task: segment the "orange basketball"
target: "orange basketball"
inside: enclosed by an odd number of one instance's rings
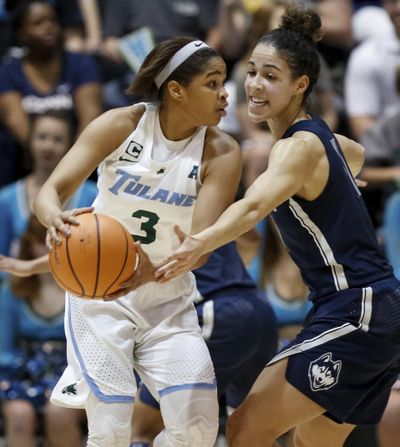
[[[65,290],[76,296],[92,299],[101,298],[118,290],[121,283],[132,276],[137,267],[138,261],[137,250],[131,235],[121,223],[105,214],[86,213],[76,216],[79,226],[71,225],[70,230],[71,234],[68,238],[60,234],[61,244],[57,245],[53,242],[49,255],[50,268],[57,283]]]

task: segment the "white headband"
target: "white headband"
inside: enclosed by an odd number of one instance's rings
[[[189,43],[176,52],[161,71],[155,78],[155,82],[159,90],[162,85],[175,70],[179,66],[194,53],[201,49],[209,47],[210,46],[199,40],[197,41],[193,41]]]

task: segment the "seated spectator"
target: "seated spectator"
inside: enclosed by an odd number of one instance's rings
[[[21,0],[13,11],[13,23],[21,44],[24,48],[24,56],[20,58],[11,57],[0,66],[0,144],[2,148],[0,159],[0,186],[17,179],[23,172],[18,168],[21,164],[21,148],[26,148],[29,134],[29,121],[31,116],[51,109],[67,111],[76,121],[79,132],[102,111],[101,102],[101,88],[96,66],[90,56],[63,51],[62,32],[54,7],[44,0]],[[25,164],[25,173],[31,166]]]
[[[64,293],[55,283],[50,273],[26,278],[10,277],[10,288],[7,283],[3,284],[0,295],[0,398],[5,425],[7,447],[36,447],[36,434],[38,427],[39,417],[43,417],[43,430],[52,447],[68,447],[81,445],[82,437],[80,426],[85,414],[80,410],[60,408],[49,403],[48,399],[53,387],[61,375],[66,365],[66,342],[64,332]],[[19,257],[23,259],[31,259],[46,253],[45,238],[46,230],[35,217],[31,217],[26,231],[21,238]]]
[[[132,68],[125,63],[119,44],[120,38],[146,27],[150,32],[153,42],[157,43],[179,35],[194,37],[205,41],[211,46],[215,47],[218,41],[217,32],[217,13],[218,5],[215,0],[187,0],[183,1],[169,0],[104,0],[103,40],[102,53],[105,57],[102,61],[102,75],[106,82],[104,92],[106,109],[129,105],[130,101],[124,93],[132,79]]]
[[[399,125],[400,115],[400,101],[397,101],[386,115],[376,120],[363,134],[360,139],[365,149],[365,166],[362,172],[363,179],[367,181],[368,185],[363,194],[370,214],[376,227],[382,226],[382,214],[386,200],[400,186],[400,129]],[[396,91],[400,93],[400,72],[397,68],[396,73]]]
[[[345,85],[345,100],[346,112],[349,118],[351,130],[354,137],[359,140],[367,129],[380,118],[390,112],[391,107],[399,101],[400,97],[396,87],[396,68],[399,64],[400,39],[399,2],[392,0],[383,0],[383,5],[394,27],[395,32],[382,38],[374,37],[366,40],[352,50],[346,72]]]
[[[0,226],[2,230],[0,234],[0,255],[16,254],[12,250],[13,245],[25,231],[31,210],[32,204],[41,186],[51,173],[62,157],[67,151],[73,140],[73,128],[69,118],[61,112],[55,111],[49,111],[41,115],[37,115],[33,120],[29,147],[33,161],[33,170],[29,175],[0,189]],[[78,191],[65,207],[72,208],[90,206],[96,195],[97,189],[94,183],[87,181]]]

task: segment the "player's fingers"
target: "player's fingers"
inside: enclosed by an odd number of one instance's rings
[[[161,267],[160,267],[156,270],[155,275],[156,279],[158,277],[164,276],[166,272],[172,269],[173,267],[177,262],[177,260],[173,259],[171,260],[165,264],[163,263]]]
[[[58,232],[56,227],[52,225],[48,230],[48,240],[50,250],[51,248],[51,243],[53,240],[56,244],[60,244],[61,243],[61,239]]]
[[[57,231],[61,233],[67,237],[70,235],[69,226],[69,225],[65,223],[64,219],[66,218],[59,216],[53,219],[50,232],[51,232],[52,238],[54,236],[54,232],[58,232]]]
[[[174,230],[180,242],[183,243],[187,235],[187,234],[183,232],[179,226],[180,225],[175,225],[174,228]]]
[[[47,230],[46,235],[46,240],[45,242],[48,249],[51,250],[52,248],[52,240],[51,235],[49,230]]]
[[[356,179],[356,183],[358,187],[366,187],[368,184],[368,182],[364,180],[358,179]]]
[[[92,213],[94,209],[93,207],[84,207],[82,208],[77,208],[73,210],[73,215],[75,216],[87,213]],[[78,225],[78,222],[77,223]]]

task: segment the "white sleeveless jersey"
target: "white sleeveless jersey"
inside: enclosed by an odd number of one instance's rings
[[[177,223],[186,233],[190,233],[193,212],[200,184],[200,169],[207,126],[199,128],[181,151],[173,157],[163,162],[152,159],[152,152],[168,154],[167,147],[158,147],[153,149],[155,133],[160,127],[155,125],[158,119],[158,105],[147,103],[145,111],[136,128],[117,149],[110,154],[98,167],[98,195],[93,205],[96,212],[107,214],[121,221],[137,241],[141,241],[144,249],[154,263],[159,261],[174,251],[180,245],[173,229]],[[156,141],[163,141],[159,137]]]

